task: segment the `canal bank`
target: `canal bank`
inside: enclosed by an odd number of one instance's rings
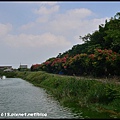
[[[44,88],[47,92],[51,95],[63,106],[70,108],[73,113],[78,116],[83,116],[83,118],[108,118],[120,118],[120,85],[116,84],[113,82],[106,82],[97,81],[93,79],[85,78],[81,78],[79,79],[75,77],[67,76],[62,76],[51,74],[50,74],[43,72],[18,72],[14,73],[17,74],[14,76],[21,78],[30,82],[36,86]]]

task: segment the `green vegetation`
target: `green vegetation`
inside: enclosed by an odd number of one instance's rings
[[[65,52],[62,54],[58,53],[60,54],[56,57],[50,58],[44,62],[40,64],[32,65],[31,68],[32,71],[41,71],[39,70],[45,71],[51,73],[63,74],[68,75],[72,75],[74,74],[78,76],[81,75],[89,75],[97,77],[105,77],[120,76],[120,13],[118,12],[118,13],[108,21],[106,19],[105,24],[103,24],[99,25],[99,30],[97,30],[91,34],[89,33],[83,37],[81,35],[80,38],[85,42],[82,44],[74,45],[71,50],[69,50]]]
[[[6,76],[8,78],[12,78],[16,77],[16,72],[8,72],[0,71],[0,76]]]
[[[120,85],[115,83],[116,82],[104,81],[100,81],[98,78],[97,80],[90,78],[79,77],[71,76],[66,76],[54,74],[50,74],[45,72],[39,71],[37,72],[16,72],[16,76],[24,79],[30,82],[36,86],[38,86],[46,89],[48,93],[52,95],[55,99],[59,101],[61,105],[71,108],[71,111],[75,113],[79,116],[83,116],[83,118],[120,118]]]

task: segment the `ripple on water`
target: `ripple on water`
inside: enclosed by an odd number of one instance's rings
[[[59,105],[60,104],[56,101],[46,93],[44,89],[33,86],[32,84],[28,82],[18,78],[7,78],[4,80],[0,80],[0,108],[1,118],[21,118],[21,114],[22,116],[22,118],[76,118],[74,114],[70,112],[70,110]],[[27,117],[26,114],[31,114],[31,116]],[[34,116],[37,115],[38,112],[40,116]],[[43,115],[43,114],[48,116],[41,116]],[[7,116],[4,115],[6,114]]]

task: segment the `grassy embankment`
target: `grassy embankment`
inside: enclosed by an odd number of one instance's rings
[[[30,82],[36,86],[41,87],[46,89],[48,93],[52,95],[56,99],[60,102],[60,104],[66,107],[71,108],[72,112],[76,113],[80,113],[80,116],[83,116],[83,118],[120,118],[120,85],[115,83],[116,82],[103,82],[88,78],[78,77],[72,76],[74,77],[68,76],[63,76],[52,74],[47,73],[43,72],[16,72],[16,76]]]

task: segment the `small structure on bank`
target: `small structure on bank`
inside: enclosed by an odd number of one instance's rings
[[[18,69],[18,70],[23,71],[28,69],[28,66],[26,65],[21,65],[21,63]]]
[[[12,69],[12,66],[0,66],[0,70],[2,70],[2,71],[6,69]]]

